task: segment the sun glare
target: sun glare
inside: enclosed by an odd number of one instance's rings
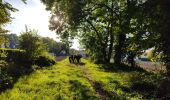
[[[58,17],[54,17],[54,21],[56,22],[60,20],[59,19]]]

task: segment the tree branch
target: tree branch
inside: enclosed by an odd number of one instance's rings
[[[99,39],[99,41],[103,46],[102,37],[101,39],[100,35],[98,31],[90,21],[86,19],[86,20],[91,26],[96,33]]]

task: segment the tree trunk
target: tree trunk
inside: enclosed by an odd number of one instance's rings
[[[165,100],[169,100],[170,96],[169,98],[170,94],[170,88],[169,90],[170,86],[170,0],[161,0],[160,2],[163,14],[162,18],[159,20],[162,20],[163,21],[161,25],[158,26],[161,26],[162,29],[161,30],[162,48],[162,49],[164,56],[163,60],[164,60],[167,71],[167,77],[168,75],[167,79],[164,80],[160,85],[158,89],[157,95],[156,93],[157,98],[161,98],[161,99],[163,98]]]
[[[165,65],[167,70],[167,74],[170,79],[170,32],[167,33],[163,35],[166,35],[164,36],[165,38],[164,37],[165,40],[163,44],[163,51],[165,58],[164,56]],[[169,22],[169,24],[170,24],[170,23]]]
[[[162,47],[164,56],[165,65],[167,70],[167,74],[170,79],[170,29],[169,28],[165,29],[168,30],[164,33],[163,34],[163,41],[164,39],[163,44],[163,49]],[[169,24],[170,26],[170,23],[166,24],[168,25]]]
[[[118,43],[115,48],[115,51],[114,62],[116,65],[120,65],[121,63],[121,59],[122,55],[123,51],[122,53],[122,48],[123,48],[126,37],[126,35],[124,34],[119,34],[118,37]]]
[[[164,21],[162,28],[163,26],[162,33],[162,45],[163,43],[162,48],[164,56],[165,66],[166,64],[167,74],[170,79],[170,1],[168,0],[163,0],[161,1],[162,3],[162,8],[164,12],[163,11],[164,15],[165,18]]]
[[[131,52],[130,52],[129,56],[128,60],[129,58],[129,62],[131,65],[131,67],[135,67],[135,59],[134,61],[135,55],[133,51]]]
[[[108,56],[108,61],[106,62],[110,63],[110,61],[113,49],[113,42],[114,38],[111,32],[110,41],[109,49]]]
[[[109,44],[109,51],[108,51],[108,61],[107,62],[110,63],[111,55],[112,55],[112,51],[113,51],[113,41],[114,41],[114,36],[113,36],[113,22],[110,23],[111,25],[110,29],[109,29],[109,26],[108,26],[108,32],[109,32],[110,40],[109,42],[111,43]],[[114,16],[114,14],[113,11],[111,12],[111,20],[113,20],[113,16]],[[112,1],[112,6],[111,7],[112,10],[114,6],[113,6],[113,1]],[[109,30],[110,30],[110,31]]]
[[[103,46],[103,51],[102,49],[104,63],[107,63],[107,59],[106,52],[106,48],[107,47]]]

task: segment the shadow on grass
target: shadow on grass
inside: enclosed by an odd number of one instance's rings
[[[148,72],[140,67],[136,66],[137,67],[132,67],[124,64],[118,65],[116,65],[112,63],[110,64],[100,64],[100,69],[104,69],[105,71],[112,72],[122,72],[120,71],[126,72],[130,72],[134,71],[141,72],[146,72],[146,73]]]
[[[79,63],[76,63],[76,65],[84,66],[86,64],[82,62]]]
[[[76,66],[74,65],[79,66],[84,66],[86,64],[82,62],[78,63],[71,63],[67,64],[67,66],[74,67]]]
[[[115,100],[119,100],[119,96],[115,93],[113,93],[109,91],[107,91],[103,89],[101,84],[98,82],[92,82],[91,84],[93,87],[95,91],[95,92],[91,90],[86,86],[81,84],[78,80],[71,80],[70,82],[72,85],[70,89],[72,91],[76,92],[74,96],[74,100],[99,100],[97,99],[102,100],[108,100],[112,99]]]
[[[71,84],[70,90],[75,92],[74,95],[74,100],[90,100],[88,99],[92,100],[96,100],[97,98],[95,94],[94,94],[92,90],[90,90],[90,88],[84,85],[80,82],[77,80],[71,80],[69,81]]]
[[[149,73],[139,73],[137,74],[132,76],[130,80],[131,83],[130,88],[134,91],[138,92],[138,93],[142,94],[144,99],[148,99],[155,98],[155,95],[157,91],[159,86],[164,79],[166,77],[162,74],[158,73],[159,74]]]
[[[3,72],[3,75],[1,75],[3,79],[4,80],[0,80],[0,94],[8,89],[12,89],[14,85],[18,80],[19,78],[26,75],[30,75],[34,70],[35,69],[32,69],[31,65],[26,64],[22,64],[16,63],[11,62],[10,64],[9,62],[9,65],[6,70],[4,74]],[[5,80],[4,78],[5,76]]]
[[[109,78],[110,82],[110,83],[115,84],[115,90],[121,89],[123,91],[127,93],[128,93],[132,92],[130,88],[126,86],[120,84],[120,82],[112,79],[113,78]]]
[[[155,98],[155,95],[157,91],[160,84],[165,77],[165,75],[161,73],[162,74],[158,73],[154,73],[148,72],[143,69],[139,67],[131,67],[126,65],[116,66],[113,64],[106,65],[105,63],[105,65],[101,65],[100,68],[101,69],[107,72],[107,71],[110,72],[133,72],[126,75],[130,75],[129,76],[127,80],[128,82],[128,86],[127,86],[120,84],[120,82],[111,77],[108,77],[108,79],[111,84],[115,84],[115,88],[114,88],[115,90],[120,89],[126,93],[130,93],[130,94],[134,93],[135,94],[137,93],[143,96],[143,99],[150,99]]]
[[[170,100],[170,78],[165,78],[161,83],[156,94],[156,98],[160,100]]]
[[[96,92],[100,95],[100,99],[103,100],[111,100],[109,99],[115,100],[119,100],[120,98],[116,93],[109,91],[103,89],[102,87],[103,87],[101,83],[99,82],[93,82],[93,86]]]
[[[111,77],[106,78],[109,80],[110,84],[114,84],[115,85],[114,90],[122,90],[125,95],[127,94],[131,94],[131,96],[138,94],[142,95],[142,99],[147,100],[149,100],[155,98],[155,95],[157,91],[161,81],[164,79],[163,76],[154,74],[150,74],[142,73],[144,74],[138,73],[139,74],[135,74],[128,78],[130,79],[128,83],[128,85],[121,84],[120,82]]]

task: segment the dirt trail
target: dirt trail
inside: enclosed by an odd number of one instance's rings
[[[87,68],[83,65],[84,66],[79,66],[81,65],[77,66],[82,70],[85,76],[93,87],[94,87],[95,90],[97,95],[99,96],[100,100],[109,100],[109,98],[114,96],[114,94],[113,93],[109,93],[108,91],[103,90],[101,84],[95,81],[94,80],[90,75]]]
[[[102,85],[94,80],[90,75],[90,74],[87,68],[86,68],[84,63],[78,65],[76,64],[77,65],[73,64],[67,64],[67,66],[72,67],[76,67],[81,69],[84,74],[84,75],[87,79],[91,85],[92,85],[95,90],[96,94],[98,95],[100,100],[110,100],[111,97],[116,97],[116,94],[115,94],[111,92],[106,91],[102,89]]]

